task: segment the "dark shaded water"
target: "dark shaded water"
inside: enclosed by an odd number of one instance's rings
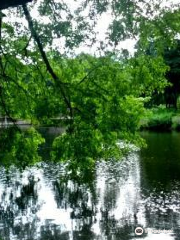
[[[108,163],[102,162],[97,164],[96,173],[92,182],[79,184],[71,180],[67,182],[63,179],[64,174],[63,167],[59,165],[45,164],[30,168],[20,173],[17,169],[13,168],[7,173],[2,167],[0,170],[0,235],[2,239],[7,240],[104,240],[123,240],[143,238],[147,240],[176,240],[180,239],[180,133],[142,133],[143,137],[147,140],[148,148],[131,154],[125,159],[119,163],[109,162]],[[57,133],[52,129],[44,129],[44,133],[48,138],[48,142],[52,142],[53,136]],[[142,236],[135,235],[134,231],[137,226],[144,227],[144,232]],[[48,158],[48,149],[42,149],[44,158]],[[171,230],[171,232],[154,233],[154,230]]]

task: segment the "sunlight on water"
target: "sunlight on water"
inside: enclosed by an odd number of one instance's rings
[[[135,233],[135,227],[142,227],[144,231],[142,238],[148,240],[173,240],[178,239],[174,236],[179,236],[180,222],[180,206],[179,202],[180,196],[180,180],[171,178],[167,181],[163,178],[163,174],[171,167],[165,168],[161,173],[157,172],[158,164],[156,159],[156,169],[150,153],[145,155],[134,152],[121,162],[98,162],[96,169],[96,174],[94,181],[91,185],[83,184],[78,184],[71,180],[67,182],[62,182],[63,170],[62,166],[45,164],[30,168],[20,173],[16,168],[12,168],[9,172],[5,172],[2,167],[0,171],[0,236],[5,240],[23,240],[30,239],[35,240],[58,239],[69,240],[78,239],[96,240],[113,239],[118,240],[139,239]],[[154,230],[172,230],[172,233],[155,233]],[[174,162],[170,162],[171,166]]]

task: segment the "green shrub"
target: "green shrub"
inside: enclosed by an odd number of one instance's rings
[[[174,116],[172,119],[172,128],[177,131],[180,131],[180,115],[176,115],[178,116]]]
[[[141,129],[146,129],[150,130],[163,131],[171,130],[173,127],[173,123],[172,119],[175,114],[175,110],[163,108],[153,108],[155,109],[151,109],[151,111],[146,119],[146,124],[144,125],[142,125]],[[180,127],[180,124],[179,125]]]

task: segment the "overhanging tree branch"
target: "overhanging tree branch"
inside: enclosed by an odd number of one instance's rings
[[[51,66],[49,61],[43,48],[43,46],[38,35],[38,34],[35,29],[33,23],[31,16],[26,5],[23,5],[23,10],[31,32],[31,34],[35,41],[38,47],[42,58],[46,66],[47,70],[55,82],[56,84],[60,89],[60,91],[64,100],[65,104],[66,104],[70,111],[71,118],[73,118],[73,111],[70,100],[69,99],[66,95],[66,92],[64,88],[64,84],[62,81],[56,74]]]
[[[32,19],[26,5],[21,6],[23,7],[24,13],[29,26],[29,28],[34,39],[37,44],[42,58],[45,64],[48,71],[54,80],[57,81],[61,82],[58,76],[56,75],[51,66],[44,50],[42,44],[38,35],[34,28]]]

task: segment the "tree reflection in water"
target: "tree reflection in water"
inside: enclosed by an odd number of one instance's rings
[[[8,178],[6,178],[6,173],[1,170],[1,176],[4,176],[1,180],[1,201],[0,226],[2,226],[0,232],[4,240],[9,240],[12,236],[16,239],[45,239],[90,239],[104,239],[108,235],[110,240],[114,234],[114,239],[119,239],[119,235],[123,239],[130,239],[129,234],[133,232],[133,226],[127,222],[126,226],[120,227],[119,222],[112,214],[115,206],[117,205],[116,200],[118,197],[118,190],[116,197],[114,188],[118,185],[112,183],[107,187],[108,183],[102,183],[104,186],[101,190],[98,181],[93,181],[83,183],[75,180],[67,180],[67,175],[62,170],[60,165],[53,166],[53,165],[43,164],[39,170],[37,167],[27,169],[22,173],[14,169],[10,169],[8,173]],[[105,196],[101,199],[103,193]],[[57,170],[59,166],[60,171]]]
[[[134,229],[138,226],[159,227],[173,227],[176,237],[170,237],[166,239],[174,240],[178,239],[179,235],[178,224],[178,213],[174,214],[172,209],[168,208],[168,215],[163,213],[164,208],[158,210],[153,213],[149,206],[153,206],[157,202],[158,207],[161,195],[157,190],[152,191],[148,186],[148,173],[146,168],[144,170],[145,164],[140,167],[137,153],[133,153],[128,156],[126,160],[119,162],[110,161],[108,162],[98,162],[91,170],[82,172],[70,171],[67,165],[49,162],[40,162],[42,155],[45,160],[42,152],[45,148],[50,149],[49,145],[42,146],[43,140],[41,136],[33,129],[23,132],[18,132],[8,129],[6,134],[2,134],[0,145],[4,147],[4,151],[0,150],[1,161],[0,176],[0,235],[2,239],[7,240],[86,240],[120,240],[135,239]],[[154,239],[145,234],[142,237],[149,239]],[[146,174],[142,182],[140,175]],[[26,165],[20,161],[26,158]],[[143,188],[150,189],[150,195]],[[11,135],[11,141],[7,140]],[[170,196],[175,197],[174,192]],[[4,164],[7,159],[8,164]],[[172,221],[168,217],[172,216]],[[166,221],[167,225],[163,225]],[[179,194],[177,189],[176,194]]]

